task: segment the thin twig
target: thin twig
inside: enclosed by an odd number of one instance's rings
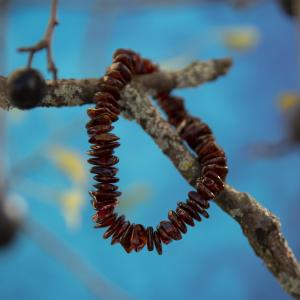
[[[58,0],[52,0],[51,12],[49,22],[44,37],[38,43],[33,46],[26,47],[22,47],[17,50],[20,52],[29,52],[29,55],[27,67],[30,68],[32,65],[33,58],[36,52],[40,51],[41,50],[46,49],[47,57],[48,71],[52,73],[54,82],[54,84],[57,80],[57,73],[58,71],[55,65],[52,55],[52,41],[53,33],[55,28],[58,24],[57,15],[57,10]]]
[[[103,278],[84,260],[71,248],[41,224],[30,218],[23,228],[23,232],[36,243],[45,251],[55,258],[72,272],[87,288],[93,294],[99,299],[103,299],[110,300],[108,299],[125,300],[133,300],[126,293]]]

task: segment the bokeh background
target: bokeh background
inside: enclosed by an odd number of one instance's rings
[[[5,174],[8,179],[9,194],[26,208],[26,220],[31,224],[26,231],[19,234],[14,244],[0,251],[0,300],[118,299],[111,291],[118,291],[118,296],[141,300],[166,299],[238,300],[263,299],[284,300],[290,298],[281,289],[276,281],[253,252],[238,225],[213,203],[210,212],[211,218],[191,229],[182,241],[170,244],[161,256],[144,251],[127,255],[119,245],[113,246],[101,238],[102,231],[94,230],[91,218],[93,211],[88,193],[92,181],[88,169],[86,152],[89,147],[85,127],[87,120],[86,107],[71,108],[38,108],[27,112],[14,110],[5,115]],[[281,156],[265,157],[251,154],[252,146],[285,139],[289,125],[287,109],[299,93],[299,33],[295,20],[284,13],[276,1],[259,1],[243,7],[237,7],[228,1],[62,1],[59,5],[59,27],[55,30],[54,55],[60,78],[100,77],[110,62],[113,51],[118,47],[132,48],[169,69],[180,68],[197,59],[232,57],[235,63],[228,75],[198,88],[178,90],[177,94],[185,97],[188,110],[211,125],[219,142],[227,153],[230,170],[227,183],[242,191],[248,192],[280,218],[283,231],[296,255],[300,257],[299,222],[300,204],[299,200],[300,152],[295,148]],[[136,123],[122,119],[117,125],[116,131],[121,138],[122,145],[117,152],[120,158],[120,186],[124,196],[120,211],[124,211],[132,221],[155,225],[178,200],[183,200],[189,188],[170,162]],[[26,65],[27,55],[16,53],[16,48],[33,44],[41,38],[48,21],[50,1],[12,1],[6,9],[1,9],[1,21],[4,37],[1,41],[2,75],[6,76],[15,69]],[[34,64],[47,78],[45,54],[41,53],[34,58]],[[88,269],[95,273],[93,285],[98,286],[98,298],[83,282],[89,279]],[[66,259],[76,255],[71,262],[78,261],[77,273],[66,267]]]

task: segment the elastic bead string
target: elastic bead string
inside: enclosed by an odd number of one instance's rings
[[[146,228],[140,224],[130,223],[125,217],[114,212],[118,202],[118,198],[121,194],[116,183],[120,180],[116,177],[118,170],[115,166],[119,160],[114,154],[114,149],[120,146],[119,137],[112,133],[114,128],[112,124],[118,120],[120,113],[119,101],[121,92],[130,81],[133,75],[150,73],[158,71],[158,67],[149,60],[143,58],[138,54],[130,50],[119,49],[114,53],[112,65],[108,68],[99,86],[99,90],[94,97],[95,107],[87,110],[90,120],[86,126],[89,137],[89,141],[92,145],[88,154],[93,157],[88,160],[93,166],[91,170],[96,181],[95,190],[90,192],[92,203],[96,213],[93,217],[96,228],[107,228],[103,235],[105,239],[111,238],[111,244],[120,243],[128,254],[134,249],[137,253],[146,246],[149,251],[157,250],[158,254],[162,254],[162,244],[168,244],[174,240],[180,240],[187,231],[187,225],[194,226],[196,221],[201,221],[203,217],[208,219],[209,200],[214,199],[216,195],[224,189],[224,181],[228,171],[224,152],[216,143],[211,128],[200,120],[189,115],[184,106],[183,99],[173,96],[168,92],[158,94],[156,98],[160,107],[166,114],[170,123],[177,128],[181,137],[197,155],[201,165],[201,175],[196,181],[197,191],[190,191],[186,202],[178,202],[176,210],[168,211],[168,220],[162,220],[155,229],[151,226]]]

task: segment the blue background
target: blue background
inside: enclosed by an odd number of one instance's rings
[[[187,63],[195,59],[233,57],[234,65],[227,76],[197,88],[181,90],[177,93],[186,97],[186,104],[190,112],[203,118],[213,129],[218,141],[226,151],[230,169],[228,183],[238,189],[250,193],[281,219],[283,231],[296,255],[300,256],[300,246],[298,233],[299,219],[299,172],[300,154],[296,151],[277,159],[251,159],[247,154],[248,145],[280,139],[284,136],[284,119],[275,102],[284,90],[299,90],[299,68],[297,60],[297,34],[294,22],[283,14],[275,3],[266,3],[239,10],[225,4],[204,4],[160,5],[150,4],[137,8],[129,1],[110,6],[100,5],[102,1],[68,1],[61,1],[59,12],[60,24],[55,33],[54,56],[59,69],[59,78],[80,78],[100,76],[109,64],[113,50],[120,47],[131,48],[158,62],[192,51]],[[14,181],[12,177],[11,191],[22,195],[27,203],[29,216],[42,224],[67,244],[109,282],[123,290],[134,299],[195,299],[212,300],[289,299],[263,264],[255,255],[237,224],[213,203],[210,211],[211,219],[191,229],[182,241],[167,245],[163,257],[146,251],[127,255],[119,245],[111,247],[92,226],[91,217],[93,212],[86,195],[87,204],[82,211],[83,223],[78,231],[69,231],[55,202],[44,202],[38,188],[29,192],[22,182],[22,177],[55,190],[67,188],[69,183],[46,161],[32,165]],[[134,123],[122,119],[117,125],[116,131],[121,137],[122,145],[118,151],[120,159],[120,186],[122,191],[133,183],[146,183],[151,187],[152,195],[150,200],[131,207],[128,214],[132,221],[154,225],[165,216],[168,209],[173,208],[178,200],[183,200],[190,188],[150,138]],[[46,253],[27,234],[22,234],[14,246],[0,253],[0,298],[4,300],[25,299],[97,299],[61,263]],[[7,114],[7,155],[8,169],[36,151],[42,155],[41,145],[55,143],[74,149],[85,157],[88,146],[85,125],[87,121],[86,108],[35,109],[25,114],[19,123]],[[26,55],[16,53],[15,48],[35,43],[44,32],[49,12],[49,2],[12,1],[8,13],[5,47],[6,60],[5,75],[26,64]],[[258,46],[243,53],[230,50],[213,36],[225,26],[256,26],[261,36]],[[48,77],[44,54],[38,54],[33,63]],[[76,121],[67,137],[59,139],[56,133],[69,126]]]

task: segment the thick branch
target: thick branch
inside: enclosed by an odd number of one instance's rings
[[[125,116],[136,120],[171,160],[177,169],[188,182],[193,186],[195,178],[199,176],[200,168],[198,161],[182,142],[177,133],[161,116],[159,112],[152,104],[146,95],[173,88],[181,88],[199,85],[204,82],[213,80],[219,75],[226,73],[231,63],[229,59],[205,62],[197,62],[182,70],[175,72],[163,72],[138,77],[124,90],[121,104]],[[216,202],[220,207],[240,224],[244,233],[255,252],[263,261],[277,279],[284,290],[296,299],[300,299],[300,266],[282,234],[279,220],[270,212],[261,206],[257,201],[247,194],[239,192],[227,185],[224,191],[217,197]],[[69,106],[80,105],[92,102],[92,97],[97,88],[98,80],[94,79],[86,80],[61,80],[56,87],[49,83],[47,95],[40,106]],[[0,107],[8,110],[9,106],[6,91],[6,79],[0,76]]]
[[[278,280],[284,290],[297,299],[300,299],[300,266],[293,253],[289,247],[281,231],[281,225],[277,217],[269,211],[261,206],[256,200],[246,193],[239,192],[227,185],[224,191],[217,197],[216,202],[220,207],[240,224],[245,235],[256,254],[262,259],[267,267]],[[200,175],[200,167],[197,159],[191,153],[181,141],[175,130],[171,128],[170,124],[163,119],[158,111],[151,103],[145,95],[138,92],[133,88],[128,88],[124,94],[122,105],[125,113],[138,122],[142,127],[154,140],[161,149],[167,155],[184,178],[195,187],[195,179]]]
[[[144,85],[150,94],[156,91],[162,91],[168,89],[190,87],[199,85],[205,82],[214,80],[218,75],[225,74],[231,65],[231,59],[221,59],[204,62],[195,62],[184,69],[179,71],[164,71],[157,73],[137,77],[133,82],[135,83]],[[46,95],[43,100],[40,106],[74,106],[92,103],[93,96],[96,90],[99,79],[87,79],[79,80],[71,79],[63,80],[58,80],[56,85],[49,81]],[[6,109],[6,110],[10,108],[6,86],[6,78],[0,76],[0,108]]]

